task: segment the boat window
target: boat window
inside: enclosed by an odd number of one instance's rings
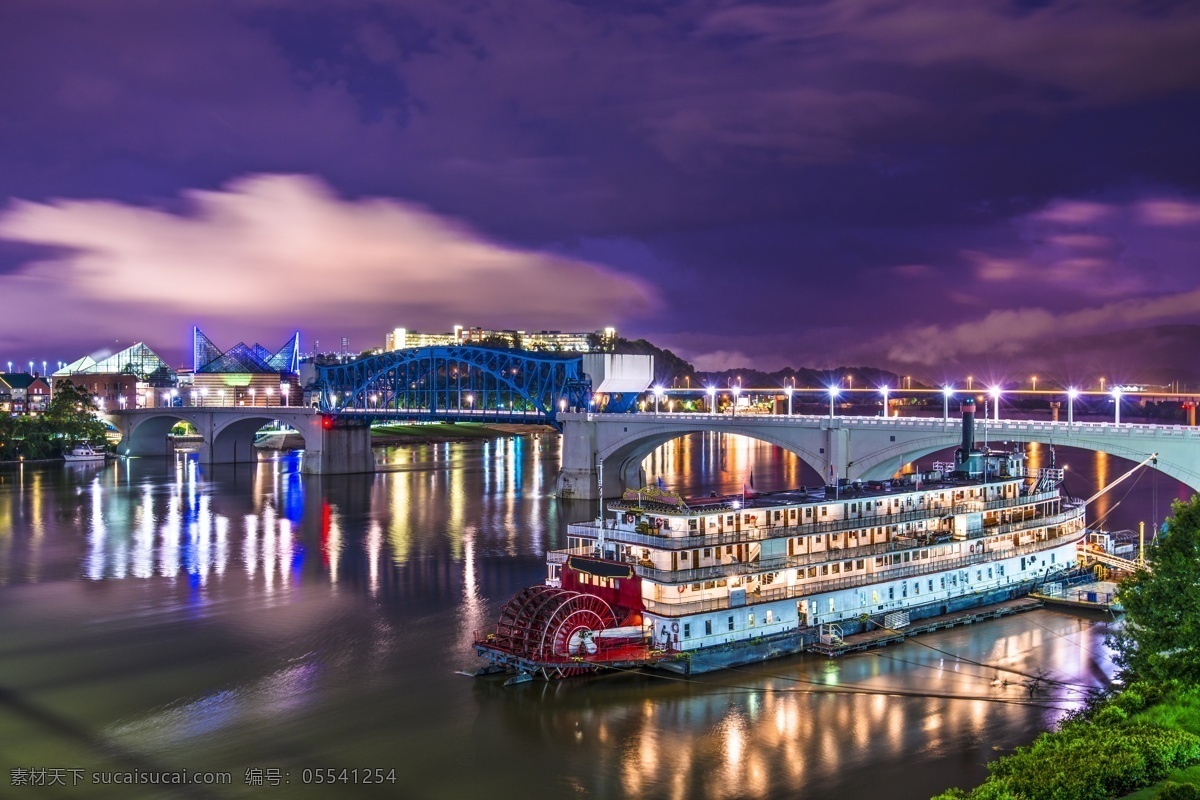
[[[712,635],[712,620],[705,620],[705,635]]]
[[[848,572],[853,569],[853,561],[846,561],[843,565],[843,569]]]
[[[733,631],[735,626],[734,623],[734,616],[730,615],[727,621],[729,631]]]
[[[748,627],[753,627],[755,623],[754,615],[753,611],[747,614]]]
[[[768,609],[765,613],[765,623],[770,625],[773,621],[773,611]]]
[[[690,623],[685,623],[683,627],[683,638],[690,638],[690,627],[691,629]]]
[[[807,577],[812,578],[816,577],[817,573],[817,567],[809,567],[807,571]]]
[[[855,568],[859,570],[863,570],[865,568],[865,564],[863,559],[859,559],[856,563]]]

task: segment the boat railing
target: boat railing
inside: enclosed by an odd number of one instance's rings
[[[881,514],[871,513],[849,518],[803,524],[755,527],[745,527],[731,532],[677,536],[643,533],[619,527],[601,529],[596,522],[575,523],[568,526],[568,534],[597,538],[602,531],[605,540],[663,549],[687,549],[754,542],[769,539],[838,533],[870,527],[880,527],[916,521],[936,519],[961,514],[1031,505],[1056,499],[1060,496],[1056,490],[1035,495],[1001,499],[982,504],[982,509],[964,504],[941,507],[932,505],[908,511]]]
[[[745,606],[882,583],[899,579],[948,571],[976,565],[1001,558],[1008,558],[1039,552],[1071,542],[1079,538],[1081,530],[1047,538],[1030,544],[992,550],[985,550],[952,559],[941,559],[841,578],[809,579],[784,587],[764,588],[747,593]],[[647,611],[664,616],[680,616],[711,610],[723,610],[731,607],[729,595],[687,602],[671,603],[648,599],[644,601]]]

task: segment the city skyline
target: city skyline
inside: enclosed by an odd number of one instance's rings
[[[540,0],[516,13],[492,2],[462,7],[416,3],[216,6],[15,2],[0,10],[0,102],[15,112],[0,130],[0,360],[74,359],[114,342],[182,343],[194,323],[224,340],[272,340],[299,327],[306,341],[371,343],[397,324],[438,331],[461,319],[493,328],[593,330],[609,324],[678,353],[703,370],[863,364],[937,378],[980,368],[1042,370],[1079,342],[1080,372],[1141,380],[1128,353],[1106,361],[1113,334],[1195,322],[1200,286],[1192,266],[1200,244],[1200,173],[1191,154],[1200,79],[1200,11],[1188,5],[1021,3],[892,5],[834,2],[801,6],[683,2],[657,9],[632,3],[596,8]]]

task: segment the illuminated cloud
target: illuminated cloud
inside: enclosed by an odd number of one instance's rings
[[[314,327],[353,337],[359,346],[380,345],[385,331],[399,325],[414,329],[445,330],[456,322],[521,328],[592,329],[647,312],[656,304],[654,292],[641,282],[592,264],[492,243],[465,226],[417,206],[393,199],[342,200],[317,178],[292,175],[258,175],[238,179],[219,191],[188,191],[189,212],[181,214],[101,200],[40,203],[16,202],[0,218],[0,238],[54,248],[55,256],[30,265],[17,274],[0,276],[0,294],[22,323],[34,325],[50,302],[56,319],[73,321],[68,335],[77,342],[82,328],[103,339],[117,335],[174,342],[183,326],[194,321],[236,337]],[[41,332],[53,337],[56,325]]]

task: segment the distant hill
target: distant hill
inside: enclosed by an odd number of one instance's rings
[[[614,348],[615,352],[629,354],[653,355],[655,359],[655,383],[667,387],[698,387],[711,385],[721,387],[739,385],[749,388],[783,387],[790,384],[802,387],[827,386],[835,384],[846,385],[847,379],[856,387],[889,385],[898,386],[899,377],[895,373],[874,367],[848,366],[824,370],[815,370],[807,368],[785,368],[770,373],[752,369],[733,369],[720,372],[705,372],[696,370],[694,366],[671,351],[657,347],[645,339],[632,340],[619,339]],[[913,386],[922,385],[914,381]]]

